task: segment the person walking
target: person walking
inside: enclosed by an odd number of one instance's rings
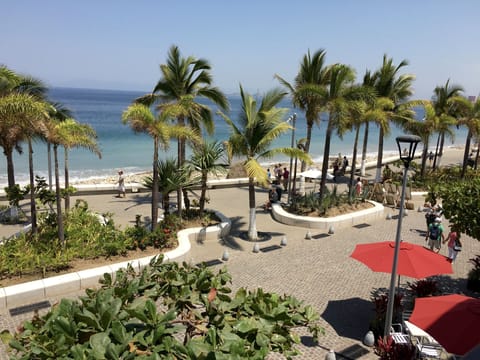
[[[118,193],[117,197],[126,197],[125,180],[122,169],[119,171],[118,172]]]
[[[361,196],[362,192],[363,185],[360,177],[358,177],[355,186],[355,192],[357,197]]]
[[[458,254],[461,250],[462,246],[460,239],[460,234],[457,230],[456,226],[452,225],[446,239],[442,242],[444,243],[448,242],[447,247],[448,245],[448,260],[453,263],[455,260]]]
[[[444,243],[445,239],[444,230],[442,225],[441,222],[441,218],[437,217],[431,225],[430,223],[425,240],[428,241],[428,245],[431,251],[435,251],[434,250],[435,247],[436,249],[437,254],[441,248],[442,240]]]
[[[288,190],[289,176],[290,175],[289,170],[285,167],[284,166],[282,177],[283,175],[283,187],[286,192]]]

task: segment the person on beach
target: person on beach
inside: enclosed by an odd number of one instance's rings
[[[342,161],[341,172],[343,174],[345,174],[346,170],[346,169],[349,164],[348,160],[346,156],[344,156]]]
[[[117,197],[126,197],[125,180],[122,169],[119,171],[118,172],[118,193]]]
[[[434,220],[433,224],[430,224],[425,240],[428,241],[428,245],[431,251],[435,251],[434,250],[435,247],[437,253],[440,251],[442,242],[446,241],[445,240],[444,230],[442,225],[441,222],[441,218],[438,217]]]
[[[269,168],[267,170],[267,178],[270,183],[271,180],[271,172]]]
[[[452,225],[449,233],[446,239],[442,242],[444,243],[448,242],[447,247],[448,245],[448,261],[453,263],[456,259],[457,255],[461,250],[462,246],[460,239],[460,234],[457,230],[456,226]]]
[[[277,181],[280,182],[282,181],[282,177],[283,173],[282,169],[281,164],[278,164],[276,168],[275,174],[276,178]]]
[[[430,150],[428,157],[430,167],[432,166],[432,162],[434,158],[434,153],[431,151]]]

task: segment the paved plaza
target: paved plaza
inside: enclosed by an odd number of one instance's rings
[[[270,251],[251,252],[254,244],[241,239],[240,235],[248,229],[248,188],[236,188],[209,190],[209,208],[218,210],[231,219],[232,227],[230,236],[222,242],[210,241],[202,244],[194,243],[186,259],[193,264],[221,258],[224,250],[228,249],[230,256],[229,260],[213,268],[226,266],[233,277],[233,288],[245,287],[252,289],[260,287],[267,291],[292,295],[315,307],[321,316],[320,324],[325,330],[325,335],[320,336],[318,345],[313,345],[309,336],[302,336],[301,355],[297,359],[323,359],[330,348],[337,352],[337,359],[377,359],[372,349],[364,346],[361,341],[368,330],[369,322],[374,315],[373,306],[370,300],[372,290],[389,287],[390,274],[375,273],[361,263],[349,257],[356,244],[391,240],[395,240],[398,210],[385,207],[385,217],[362,226],[339,229],[330,235],[323,231],[311,230],[312,240],[305,239],[308,228],[283,225],[273,220],[270,214],[263,211],[259,206],[267,200],[267,192],[257,189],[257,229],[270,235],[271,239],[259,243],[261,250],[272,245],[279,245],[283,236],[287,237],[287,245]],[[128,194],[126,198],[116,198],[112,195],[83,196],[93,210],[113,213],[115,222],[123,228],[134,225],[135,215],[150,216],[149,196],[145,193]],[[480,242],[463,235],[463,249],[453,266],[455,274],[437,277],[445,292],[459,292],[471,295],[466,291],[466,277],[471,266],[467,260],[480,253]],[[424,201],[423,195],[415,195],[413,199],[415,206],[403,220],[402,240],[425,246],[425,214],[416,210]],[[32,313],[13,316],[6,312],[0,314],[0,329],[13,329],[25,319],[31,317]],[[13,227],[0,225],[0,237],[15,232]],[[415,279],[401,277],[402,286]],[[279,359],[284,358],[273,353],[268,359]],[[447,249],[445,245],[440,252],[447,255]],[[0,359],[7,359],[6,354],[0,354]],[[386,218],[388,213],[394,217],[390,220]],[[52,303],[59,299],[48,299]],[[446,229],[448,223],[444,221]]]

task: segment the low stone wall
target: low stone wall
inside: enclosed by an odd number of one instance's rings
[[[272,204],[272,215],[275,220],[281,223],[289,225],[311,228],[327,230],[332,226],[336,229],[351,227],[358,224],[364,223],[384,217],[384,207],[382,204],[370,201],[375,207],[333,217],[323,218],[318,217],[298,216],[285,211],[280,204]]]
[[[114,276],[117,270],[131,265],[135,270],[139,271],[148,266],[154,255],[142,258],[123,262],[62,275],[6,287],[0,289],[0,312],[26,304],[42,301],[51,297],[55,297],[70,293],[84,289],[97,287],[99,279],[106,273]],[[176,261],[180,262],[184,260],[191,247],[190,241],[212,241],[217,240],[229,234],[231,226],[231,221],[222,214],[215,211],[216,215],[223,221],[219,224],[214,226],[185,229],[178,232],[178,240],[179,246],[174,250],[164,253],[164,261]]]

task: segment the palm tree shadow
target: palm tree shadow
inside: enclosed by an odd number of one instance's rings
[[[246,223],[243,219],[243,217],[237,216],[238,217],[234,217],[230,218],[231,224],[230,231],[229,235],[223,238],[223,239],[225,246],[230,247],[228,248],[239,250],[243,250],[243,248],[239,241],[242,231],[241,229]]]

